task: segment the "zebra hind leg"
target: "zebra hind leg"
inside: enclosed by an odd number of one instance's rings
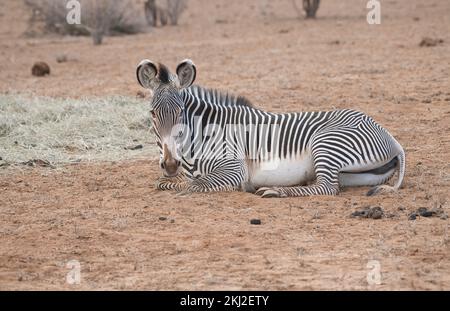
[[[324,173],[322,169],[320,173],[316,173],[317,175],[317,179],[315,184],[308,186],[279,187],[263,187],[258,189],[255,194],[259,195],[263,198],[272,198],[276,197],[280,198],[287,197],[297,197],[301,196],[322,195],[337,195],[339,191],[339,187],[338,170],[329,171],[328,173]]]
[[[263,198],[273,198],[296,197],[304,196],[321,195],[337,195],[339,191],[339,187],[335,185],[326,184],[322,183],[318,183],[310,186],[304,186],[282,187],[263,187],[258,189],[255,194],[259,195]]]

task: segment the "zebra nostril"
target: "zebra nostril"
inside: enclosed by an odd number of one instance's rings
[[[176,167],[177,166],[179,166],[181,162],[177,160],[175,160]]]
[[[160,164],[161,168],[164,169],[165,169],[165,163],[164,162]]]

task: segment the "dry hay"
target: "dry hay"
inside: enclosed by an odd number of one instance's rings
[[[15,94],[11,95],[0,95],[0,167],[4,168],[12,165],[30,163],[48,163],[53,166],[66,163],[86,161],[116,161],[133,158],[151,158],[156,152],[147,106],[144,101],[132,98],[118,97],[79,99],[63,99],[40,97],[34,97]],[[132,148],[136,145],[142,145],[142,148]]]

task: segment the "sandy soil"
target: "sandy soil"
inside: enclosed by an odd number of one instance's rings
[[[382,1],[382,25],[370,26],[365,21],[365,1],[323,1],[316,21],[298,20],[288,0],[273,1],[268,14],[262,15],[259,1],[220,1],[192,0],[179,26],[156,29],[150,33],[132,36],[107,38],[102,46],[93,47],[89,38],[59,37],[27,38],[22,35],[26,28],[26,16],[22,2],[9,0],[0,13],[0,92],[29,92],[33,94],[66,97],[102,96],[114,94],[134,96],[140,89],[135,80],[135,66],[143,57],[161,61],[173,67],[182,59],[189,57],[197,63],[199,84],[245,95],[256,105],[275,112],[345,108],[354,108],[366,112],[387,128],[403,145],[407,153],[407,173],[403,188],[399,193],[370,198],[364,196],[367,188],[346,189],[337,197],[262,199],[247,193],[194,194],[187,197],[177,197],[172,192],[157,192],[152,185],[159,174],[155,161],[120,163],[83,164],[54,169],[40,168],[0,172],[0,289],[287,289],[450,289],[450,259],[449,220],[436,217],[408,220],[408,215],[418,208],[440,206],[449,214],[450,164],[450,32],[450,2],[443,0]],[[350,213],[367,205],[380,205],[388,216],[378,220],[351,218]],[[73,259],[81,263],[81,285],[66,284],[67,262]],[[30,73],[33,62],[42,60],[50,63],[52,74],[44,78],[33,78]],[[373,269],[367,265],[372,259],[380,263],[381,285],[368,285],[367,277]],[[424,36],[445,40],[437,47],[418,47]],[[55,57],[66,53],[71,61],[58,64]],[[262,225],[250,225],[251,218],[261,219]]]

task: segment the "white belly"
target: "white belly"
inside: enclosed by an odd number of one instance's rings
[[[305,184],[307,182],[313,180],[315,176],[312,158],[308,153],[304,155],[289,159],[265,161],[258,164],[254,163],[249,165],[249,182],[256,188],[274,186],[292,186]]]

